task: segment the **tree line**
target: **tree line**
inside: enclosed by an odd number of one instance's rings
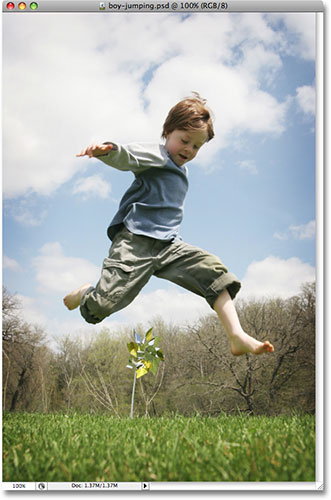
[[[136,325],[135,330],[141,335],[152,326],[154,335],[161,336],[160,344],[166,360],[160,364],[157,375],[148,374],[137,380],[135,403],[135,415],[159,416],[172,414],[214,416],[224,412],[228,413],[245,412],[258,415],[276,415],[299,411],[315,413],[315,283],[306,283],[298,294],[286,300],[279,298],[236,302],[236,306],[244,330],[261,341],[268,339],[275,345],[275,353],[268,355],[254,356],[249,354],[238,357],[231,355],[226,334],[216,315],[212,313],[199,319],[193,326],[180,326],[155,318],[152,324]],[[115,331],[103,326],[96,335],[78,337],[68,334],[58,338],[56,348],[50,348],[46,330],[23,321],[18,299],[3,288],[3,369],[2,402],[4,411],[51,412],[77,412],[106,413],[119,416],[129,416],[133,376],[132,370],[126,368],[129,356],[126,344],[132,340],[133,331],[129,328]]]

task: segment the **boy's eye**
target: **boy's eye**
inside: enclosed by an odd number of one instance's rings
[[[189,142],[186,140],[182,139],[183,144],[187,144]]]

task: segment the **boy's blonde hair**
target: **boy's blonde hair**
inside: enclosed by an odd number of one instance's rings
[[[166,138],[168,134],[169,134],[175,130],[195,130],[206,129],[208,134],[207,142],[211,140],[214,136],[213,121],[211,111],[206,105],[206,99],[201,98],[197,92],[191,92],[195,96],[184,99],[171,108],[163,125],[162,138]]]

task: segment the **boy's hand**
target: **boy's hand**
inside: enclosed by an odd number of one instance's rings
[[[113,145],[109,143],[107,144],[93,144],[84,149],[78,154],[77,153],[76,157],[89,156],[90,158],[95,157],[96,157],[107,154],[109,151],[113,149]]]

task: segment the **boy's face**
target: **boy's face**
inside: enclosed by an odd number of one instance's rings
[[[167,135],[166,138],[165,148],[169,153],[173,161],[179,166],[183,165],[194,158],[197,154],[200,148],[208,139],[208,134],[206,129],[204,129],[189,131],[176,129]]]

